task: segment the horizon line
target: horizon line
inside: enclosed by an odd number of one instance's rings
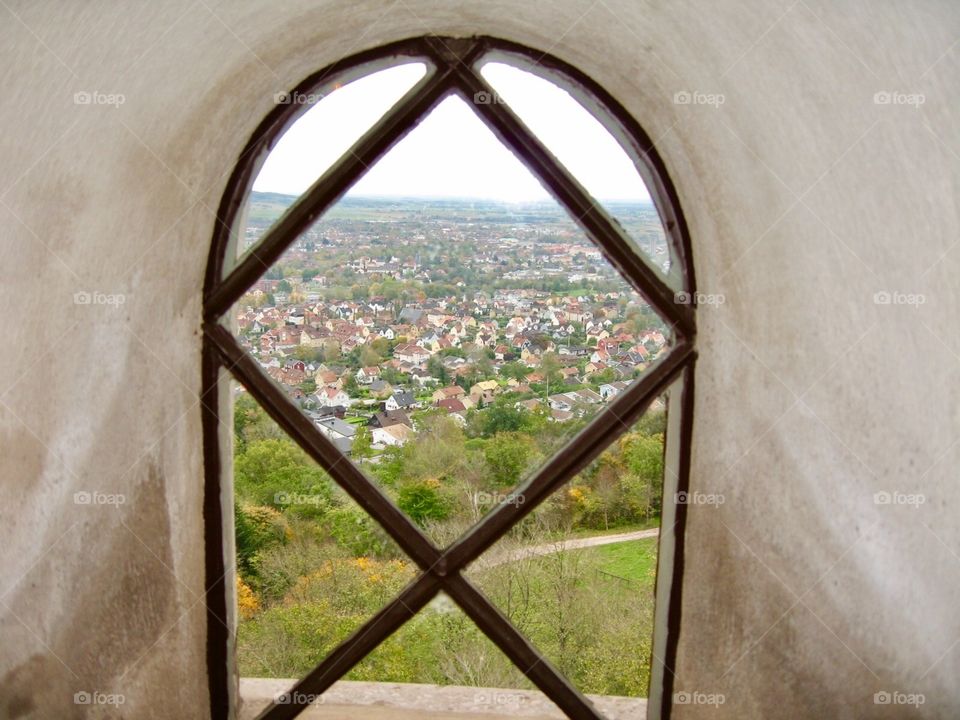
[[[473,201],[496,202],[506,204],[517,204],[550,203],[562,208],[561,204],[551,197],[516,200],[500,198],[473,196],[414,195],[362,194],[343,196],[340,200],[388,200]],[[641,205],[653,205],[652,199],[605,198],[596,198],[599,203],[627,203]],[[250,190],[251,193],[278,195],[295,199],[303,195],[273,190]]]

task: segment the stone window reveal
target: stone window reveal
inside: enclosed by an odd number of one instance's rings
[[[337,62],[304,81],[290,95],[308,96],[333,82],[361,77],[403,59],[426,63],[427,74],[315,182],[248,253],[229,268],[240,212],[259,166],[274,142],[304,108],[280,103],[255,132],[233,173],[219,209],[203,298],[203,393],[208,651],[212,717],[228,717],[230,673],[223,501],[222,408],[229,407],[226,378],[235,376],[274,420],[382,527],[420,570],[417,579],[330,654],[291,690],[292,703],[271,705],[261,717],[271,720],[294,717],[306,707],[299,702],[325,691],[443,590],[528,678],[571,718],[601,718],[594,708],[462,573],[464,569],[556,490],[579,472],[636,421],[654,399],[671,389],[667,465],[674,494],[687,491],[694,363],[694,306],[685,300],[696,297],[686,228],[673,187],[649,137],[610,95],[573,67],[538,51],[491,38],[448,38],[431,36],[399,42]],[[528,167],[620,272],[672,329],[674,341],[667,353],[589,422],[579,434],[516,489],[526,498],[522,505],[506,500],[446,549],[438,548],[390,499],[335,447],[268,376],[223,323],[233,305],[298,237],[445,97],[459,94],[503,143]],[[479,73],[481,63],[493,60],[532,70],[569,91],[602,122],[631,155],[657,206],[672,254],[671,282],[638,253],[626,233],[522,122]],[[673,530],[660,540],[672,544],[660,564],[655,649],[650,697],[654,712],[668,718],[679,623],[685,505],[672,503],[664,492],[664,525],[669,504]]]

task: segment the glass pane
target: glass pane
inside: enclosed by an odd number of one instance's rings
[[[449,544],[500,502],[515,502],[514,489],[547,461],[669,347],[671,338],[663,322],[607,261],[558,204],[548,197],[530,172],[505,149],[461,99],[450,96],[379,162],[271,268],[236,307],[238,338],[315,424],[441,546]]]
[[[656,563],[663,488],[665,404],[659,399],[643,418],[590,465],[467,569],[467,574],[560,671],[583,693],[646,698],[649,686]]]
[[[663,228],[646,186],[642,179],[632,158],[603,124],[565,89],[532,72],[500,62],[486,62],[480,72],[498,94],[493,100],[506,102],[517,115],[609,214],[616,219],[628,234],[634,246],[670,284],[679,287],[677,273],[670,272],[673,261]]]
[[[253,191],[248,198],[240,217],[236,252],[239,257],[246,253],[299,197],[410,89],[426,74],[427,66],[421,62],[408,62],[386,68],[352,80],[335,79],[310,94],[281,93],[274,99],[279,103],[303,106],[304,112],[282,135],[265,160],[253,184]]]
[[[517,159],[503,147],[463,100],[450,96],[371,169],[273,265],[234,309],[236,337],[304,415],[441,547],[451,543],[500,503],[523,502],[516,489],[638,378],[674,342],[667,327]],[[586,692],[643,697],[648,686],[652,574],[662,466],[662,408],[658,408],[469,570],[481,586],[537,645]],[[339,490],[314,490],[316,466],[277,473],[281,485],[258,482],[252,502],[265,503],[294,526],[297,539],[256,557],[270,572],[247,583],[260,604],[241,624],[241,675],[285,679],[303,675],[413,577],[414,569],[370,519],[358,516]],[[353,680],[507,689],[503,697],[526,698],[531,685],[450,602],[440,597],[348,675]],[[273,439],[277,429],[254,413],[238,398],[238,472],[266,476],[249,443]],[[651,206],[633,207],[629,187],[617,218],[635,218],[631,231],[656,255],[659,221]],[[630,625],[617,636],[611,629],[616,613]],[[258,192],[280,192],[283,187],[258,180]],[[238,495],[249,494],[251,482],[238,480]],[[589,548],[561,543],[590,537]],[[611,160],[610,175],[624,171]]]
[[[385,532],[348,497],[272,420],[239,383],[234,382],[234,481],[239,625],[237,643],[239,670],[243,676],[283,678],[301,676],[314,667],[325,655],[390,600],[413,578],[415,569]]]

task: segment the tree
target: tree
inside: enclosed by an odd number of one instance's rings
[[[437,380],[442,385],[446,385],[449,383],[450,377],[448,372],[441,359],[438,355],[432,355],[429,359],[427,365],[427,369],[431,376]]]
[[[518,484],[527,467],[533,452],[531,441],[527,436],[517,433],[497,433],[488,441],[484,449],[484,457],[493,484],[502,487],[507,486],[512,487]]]
[[[351,449],[351,456],[361,463],[372,456],[372,435],[369,429],[365,426],[359,426],[354,436],[354,440]]]
[[[243,393],[236,398],[234,409],[234,429],[237,453],[242,452],[250,442],[266,439],[277,439],[286,437],[283,432],[256,401],[248,393]]]
[[[440,521],[446,519],[449,513],[449,505],[441,495],[439,482],[433,478],[406,484],[398,494],[397,503],[398,507],[410,516],[416,523],[422,527],[426,525],[427,521]]]
[[[342,378],[343,382],[343,391],[352,397],[357,394],[359,390],[359,386],[354,373],[347,371]]]
[[[236,455],[234,465],[235,488],[239,498],[252,504],[268,506],[306,516],[321,516],[330,503],[332,487],[330,480],[322,469],[312,462],[302,449],[288,438],[259,440],[248,444],[244,451]]]
[[[522,383],[526,378],[530,371],[523,363],[515,361],[513,362],[509,362],[503,365],[500,371],[500,375],[507,378],[512,378]]]
[[[339,343],[333,340],[331,340],[324,343],[323,352],[324,361],[328,363],[338,361],[341,357],[341,351]]]
[[[526,428],[528,412],[516,406],[507,399],[501,397],[496,399],[492,405],[480,414],[482,421],[482,433],[486,438],[502,432],[516,432]]]
[[[361,366],[366,367],[378,366],[382,358],[372,346],[367,344],[362,347],[360,354],[360,362]]]
[[[324,354],[321,348],[301,344],[294,348],[293,353],[293,357],[306,363],[317,363],[322,361]]]
[[[551,352],[545,352],[541,357],[540,372],[544,375],[548,390],[546,391],[549,395],[549,386],[559,386],[562,379],[560,373],[560,363],[555,353]]]

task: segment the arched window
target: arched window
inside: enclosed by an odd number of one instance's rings
[[[230,598],[227,536],[233,527],[223,509],[233,480],[224,471],[227,427],[223,415],[231,405],[227,379],[233,375],[272,419],[380,527],[416,570],[415,577],[386,605],[328,653],[283,700],[273,704],[262,717],[293,718],[439,594],[446,593],[531,682],[572,718],[601,718],[594,706],[504,615],[465,572],[467,567],[623,436],[655,400],[668,397],[666,463],[650,697],[662,717],[668,716],[679,621],[685,505],[687,482],[693,387],[695,289],[686,227],[675,192],[650,139],[616,100],[578,70],[541,52],[490,37],[462,39],[431,36],[404,41],[353,56],[325,68],[282,97],[252,137],[231,178],[219,210],[204,292],[204,386],[203,391],[210,682],[214,716],[225,717],[229,700]],[[547,389],[530,400],[551,423],[579,416],[578,431],[544,453],[544,462],[482,512],[467,531],[444,546],[424,531],[424,526],[343,452],[354,430],[342,417],[303,412],[294,382],[276,382],[278,372],[299,376],[294,365],[272,368],[259,361],[233,330],[231,310],[349,189],[448,97],[459,97],[505,147],[521,161],[629,287],[663,323],[667,340],[656,348],[621,330],[623,347],[608,339],[615,324],[579,307],[575,298],[559,309],[546,300],[534,317],[577,334],[589,323],[596,367],[612,372],[604,393],[550,393],[552,367],[534,373]],[[388,98],[382,115],[323,170],[308,189],[267,223],[249,249],[242,229],[253,183],[278,140],[316,99],[343,85],[388,69],[415,63],[423,75],[398,99]],[[536,114],[525,114],[523,94],[503,78],[516,70],[563,90],[598,121],[620,147],[649,192],[665,233],[666,256],[659,259],[642,232],[619,218],[616,204],[602,201],[592,178],[576,174],[576,159],[566,160],[562,149],[551,145],[547,126],[538,132]],[[261,342],[273,345],[320,345],[347,320],[368,337],[372,326],[358,321],[347,297],[323,319],[311,307],[289,314],[278,332]],[[488,354],[496,361],[547,354],[533,334],[512,329],[513,346],[482,335],[486,296],[469,300],[481,327],[469,329],[472,345],[491,342]],[[441,351],[448,338],[423,333],[419,342],[390,346],[397,367],[416,368]],[[640,372],[617,383],[609,356],[627,357],[632,352]],[[476,403],[493,405],[498,388],[475,378]],[[434,401],[436,407],[452,413],[466,407],[453,384],[449,396]],[[403,390],[388,397],[386,412],[413,402],[413,393]],[[363,300],[374,320],[386,301],[366,293]],[[323,389],[331,405],[350,395],[332,385]],[[376,382],[378,369],[359,368],[357,382]],[[275,275],[264,293],[290,292]],[[366,260],[359,259],[343,272],[371,272]],[[380,433],[384,443],[403,443],[403,433]],[[337,335],[338,353],[354,344]],[[530,269],[505,265],[519,279]],[[409,269],[415,276],[420,260],[414,255]],[[589,252],[570,255],[588,263]],[[402,278],[403,267],[384,270]],[[567,270],[567,278],[590,275]],[[623,306],[632,302],[622,290]]]

